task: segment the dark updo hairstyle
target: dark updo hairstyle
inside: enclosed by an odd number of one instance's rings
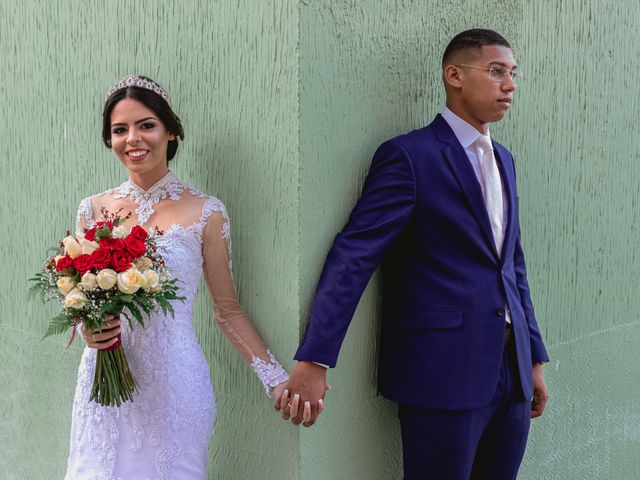
[[[156,114],[164,125],[167,131],[174,135],[174,140],[169,140],[167,148],[167,163],[173,159],[177,151],[179,143],[179,139],[184,141],[184,132],[179,117],[174,113],[169,104],[162,96],[155,92],[146,88],[135,86],[128,86],[115,91],[106,99],[103,112],[103,117],[102,136],[103,142],[107,148],[111,148],[111,122],[110,118],[113,109],[119,101],[129,98],[138,101],[151,110]],[[158,85],[156,82],[147,77],[141,76],[138,77]]]

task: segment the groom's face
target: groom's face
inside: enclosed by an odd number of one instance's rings
[[[457,66],[459,70],[459,105],[470,123],[480,130],[479,126],[501,120],[511,106],[516,87],[511,75],[517,68],[513,53],[508,47],[495,45],[482,47],[480,51],[476,51]],[[462,64],[467,66],[458,66]]]

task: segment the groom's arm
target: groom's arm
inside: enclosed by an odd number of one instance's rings
[[[536,320],[533,304],[531,298],[527,277],[527,273],[524,253],[521,244],[519,226],[517,235],[514,253],[514,264],[517,286],[520,294],[521,304],[524,312],[529,331],[532,361],[534,364],[549,361],[549,357],[545,347],[539,327]]]
[[[546,405],[549,395],[542,368],[542,362],[549,362],[549,357],[545,347],[539,327],[536,320],[533,304],[531,298],[527,275],[525,257],[521,242],[521,234],[519,222],[519,218],[517,218],[517,234],[513,258],[517,287],[519,291],[522,306],[529,331],[532,366],[533,397],[531,403],[531,418],[536,418],[542,415]],[[514,169],[514,179],[515,177],[515,163],[512,157],[512,162]]]
[[[350,215],[348,223],[336,237],[327,257],[311,307],[307,329],[295,357],[299,362],[293,370],[288,385],[289,396],[300,395],[300,406],[309,400],[312,410],[311,420],[305,422],[305,426],[313,425],[318,413],[318,400],[324,398],[326,369],[315,363],[334,367],[349,324],[362,294],[372,274],[411,217],[415,201],[415,177],[407,151],[396,141],[392,140],[382,145],[375,154],[360,197]],[[300,411],[292,423],[301,424],[302,418]],[[283,414],[286,419],[289,413],[285,407]]]
[[[381,146],[376,153],[363,187],[361,196],[351,213],[347,224],[337,236],[327,256],[310,310],[310,318],[306,332],[294,359],[312,361],[335,367],[339,350],[360,298],[373,273],[390,247],[409,220],[415,201],[415,183],[413,169],[403,148],[392,140]]]
[[[519,293],[522,308],[524,312],[529,332],[532,361],[533,365],[549,361],[549,357],[545,347],[539,327],[537,323],[535,313],[528,282],[527,271],[524,252],[522,247],[519,214],[519,208],[517,208],[518,214],[515,219],[517,232],[515,242],[513,260],[516,279],[516,283]],[[514,156],[509,151],[510,163],[515,181],[517,177]]]

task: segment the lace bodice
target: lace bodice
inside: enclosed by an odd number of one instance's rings
[[[179,294],[186,297],[185,303],[175,302],[176,318],[166,320],[186,323],[182,327],[185,334],[192,335],[191,314],[200,279],[203,272],[215,312],[216,322],[236,349],[251,366],[264,385],[266,393],[270,395],[272,388],[287,380],[287,374],[266,347],[252,324],[242,310],[238,302],[232,276],[230,219],[225,207],[216,197],[208,197],[170,172],[146,192],[130,180],[115,188],[83,200],[78,211],[76,229],[80,231],[93,227],[96,221],[100,221],[102,210],[110,213],[119,212],[123,216],[131,212],[131,216],[125,224],[126,228],[138,223],[150,232],[159,229],[162,233],[157,240],[159,251],[173,275],[181,282]],[[145,335],[142,331],[135,335]]]

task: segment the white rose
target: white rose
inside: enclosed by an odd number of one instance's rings
[[[153,293],[160,291],[160,278],[157,272],[153,270],[146,270],[143,274],[144,279],[145,283],[144,285],[144,289]]]
[[[79,288],[86,291],[91,291],[95,290],[98,286],[97,277],[94,273],[87,272],[81,277],[81,281],[78,285]]]
[[[96,279],[98,286],[103,290],[108,290],[114,287],[117,282],[117,274],[114,270],[110,269],[104,269],[97,273]]]
[[[138,259],[134,261],[134,263],[137,269],[142,272],[151,268],[153,264],[151,259],[147,257],[142,257]]]
[[[137,270],[137,269],[133,268],[126,271],[117,274],[117,285],[120,292],[127,294],[132,294],[136,292],[145,285],[145,280],[142,274]]]
[[[66,296],[64,302],[64,306],[67,308],[80,309],[84,307],[84,306],[89,300],[83,292],[77,288],[72,289]]]
[[[65,251],[65,253],[74,259],[82,254],[82,248],[78,242],[73,236],[68,236],[63,239],[63,243]]]
[[[122,239],[126,237],[127,235],[127,229],[122,225],[120,225],[113,228],[111,233],[113,237]]]
[[[94,241],[90,241],[84,238],[80,241],[80,242],[82,254],[91,254],[99,248],[99,244],[98,243]]]
[[[58,279],[56,283],[59,291],[66,296],[70,292],[76,287],[76,283],[71,276],[65,276]]]

